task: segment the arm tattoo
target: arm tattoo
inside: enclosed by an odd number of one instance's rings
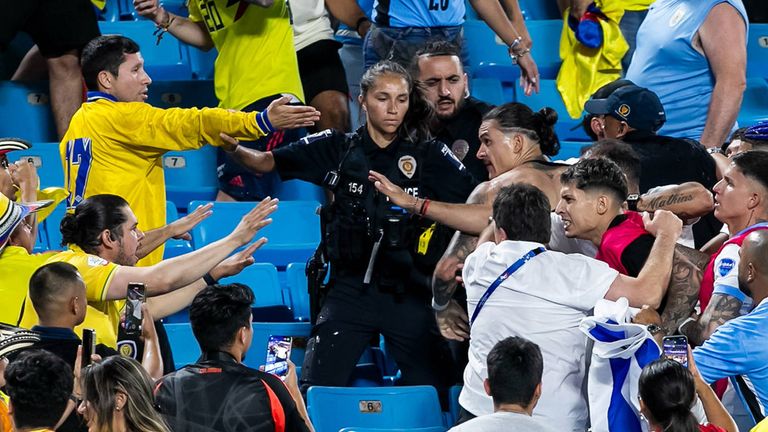
[[[702,271],[684,255],[676,251],[673,258],[672,274],[666,296],[666,303],[664,309],[661,314],[662,324],[666,334],[672,334],[682,322],[690,316],[698,299],[702,275]]]
[[[685,246],[678,244],[675,248],[675,252],[680,254],[684,256],[687,260],[698,268],[703,272],[710,260],[711,256],[698,250],[689,248]]]
[[[453,296],[457,285],[455,278],[455,266],[465,261],[467,257],[477,247],[477,237],[461,233],[457,231],[446,251],[437,266],[433,279],[432,287],[434,300],[438,304],[445,304],[449,302]]]
[[[697,346],[702,344],[721,325],[730,320],[739,316],[742,302],[736,298],[725,294],[713,294],[709,304],[706,309],[702,314],[697,323],[689,325],[685,327],[685,333],[692,345]]]

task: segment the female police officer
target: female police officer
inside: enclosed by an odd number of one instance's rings
[[[434,363],[440,341],[429,305],[429,277],[444,248],[436,245],[439,229],[389,202],[386,196],[378,193],[369,180],[369,170],[386,173],[393,182],[414,196],[411,206],[422,206],[415,213],[426,212],[429,201],[415,197],[463,203],[476,184],[464,167],[445,145],[430,139],[427,131],[432,109],[419,95],[409,74],[401,66],[385,60],[373,66],[362,77],[359,101],[366,116],[366,124],[354,133],[346,135],[328,130],[304,138],[288,146],[269,152],[261,152],[238,146],[233,150],[235,158],[248,169],[261,173],[276,170],[283,180],[297,178],[328,187],[334,194],[334,203],[324,211],[324,245],[331,263],[332,287],[325,298],[310,339],[302,373],[302,389],[314,385],[343,386],[347,384],[358,359],[372,338],[382,334],[402,373],[402,384],[438,384],[438,367]]]

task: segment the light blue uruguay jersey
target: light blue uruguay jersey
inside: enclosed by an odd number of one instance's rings
[[[466,10],[464,0],[375,0],[373,16],[374,21],[378,26],[399,28],[406,27],[438,27],[459,26],[463,24]]]
[[[752,386],[764,413],[768,403],[768,299],[764,299],[757,307],[748,314],[731,320],[719,327],[703,345],[693,350],[694,360],[701,375],[706,382],[711,383],[723,378],[739,375],[744,375]]]

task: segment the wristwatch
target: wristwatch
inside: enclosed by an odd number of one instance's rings
[[[647,331],[653,336],[657,335],[663,331],[662,327],[656,324],[651,324],[647,326]]]

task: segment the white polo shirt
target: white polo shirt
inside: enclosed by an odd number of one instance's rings
[[[511,336],[523,337],[537,344],[542,352],[544,367],[542,382],[542,395],[533,416],[560,431],[585,431],[588,416],[587,404],[582,394],[582,388],[585,371],[586,337],[579,329],[579,323],[607,292],[619,273],[602,262],[577,254],[568,255],[553,251],[547,251],[534,257],[503,282],[488,299],[472,326],[470,335],[469,362],[464,373],[464,386],[459,399],[461,406],[476,416],[491,414],[493,410],[492,398],[484,393],[483,381],[487,378],[486,357],[497,342]],[[544,245],[536,243],[517,241],[504,241],[498,244],[491,242],[483,243],[468,257],[464,265],[463,277],[467,292],[468,315],[472,316],[480,298],[497,277],[512,264],[531,250]]]

